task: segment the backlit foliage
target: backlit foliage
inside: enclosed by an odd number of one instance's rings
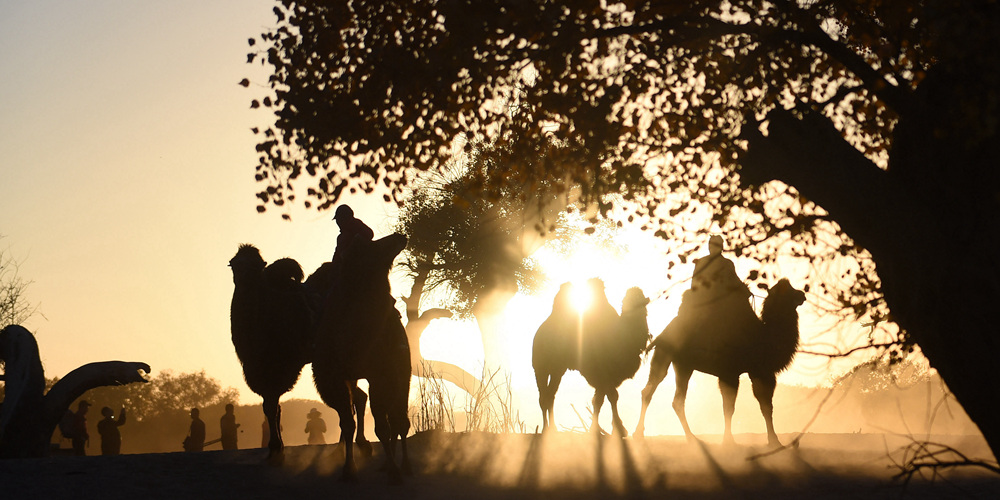
[[[258,131],[260,210],[281,206],[304,194],[306,207],[330,208],[344,192],[380,193],[400,203],[413,173],[440,168],[476,141],[500,141],[509,146],[507,172],[486,177],[485,191],[542,186],[535,179],[556,178],[581,191],[580,202],[608,215],[616,205],[629,211],[614,214],[678,243],[677,259],[683,263],[704,241],[703,231],[723,232],[736,252],[762,263],[750,278],[769,283],[789,259],[809,262],[814,303],[847,319],[867,318],[876,324],[888,316],[871,256],[847,237],[825,211],[788,186],[742,172],[739,162],[747,133],[755,133],[768,112],[777,108],[825,116],[847,141],[882,169],[890,168],[893,126],[909,111],[917,87],[932,66],[945,59],[965,56],[993,21],[976,17],[977,2],[886,2],[870,0],[734,1],[492,0],[281,1],[275,9],[277,26],[251,42],[249,60],[271,66],[270,89],[251,104],[274,109],[274,123]],[[982,126],[990,111],[967,110],[970,131]]]

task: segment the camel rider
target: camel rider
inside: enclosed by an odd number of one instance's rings
[[[738,276],[736,272],[734,263],[722,255],[724,243],[723,238],[718,235],[712,235],[709,240],[708,247],[709,254],[695,260],[695,268],[693,273],[690,293],[687,293],[695,304],[704,304],[733,295],[737,295],[744,299],[750,296],[751,292]]]
[[[372,230],[362,221],[356,218],[352,209],[347,205],[341,205],[336,209],[334,219],[337,223],[341,233],[337,236],[336,248],[331,261],[338,266],[338,256],[354,241],[355,237],[359,237],[367,241],[372,241],[374,234]]]
[[[336,278],[339,279],[343,272],[341,262],[344,258],[344,254],[352,244],[356,244],[355,240],[359,238],[365,242],[371,242],[374,238],[374,231],[362,221],[354,216],[353,210],[346,204],[340,206],[336,209],[334,219],[338,225],[340,232],[337,238],[336,248],[332,258],[332,262]],[[389,296],[385,299],[394,312],[401,317],[398,311],[395,311],[395,299]]]

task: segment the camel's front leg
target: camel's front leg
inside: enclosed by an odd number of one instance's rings
[[[352,397],[350,387],[351,382],[344,381],[343,385],[338,386],[332,398],[334,401],[333,408],[338,414],[341,432],[341,443],[343,444],[345,453],[345,461],[341,480],[353,482],[357,480],[357,467],[355,462],[353,449],[356,429],[355,417],[352,406]],[[325,403],[327,398],[324,398]]]
[[[617,406],[619,395],[616,388],[611,390],[606,394],[612,410],[613,416],[613,432],[617,434],[619,437],[623,438],[627,437],[627,432],[620,418]]]
[[[281,434],[280,421],[280,413],[279,396],[269,396],[263,399],[263,410],[268,423],[269,438],[268,445],[268,454],[267,459],[274,463],[280,463],[283,456],[283,442]]]
[[[650,370],[647,383],[642,392],[642,401],[639,419],[633,436],[637,438],[642,438],[644,434],[644,423],[647,410],[656,389],[668,373],[668,370],[671,363],[671,357],[658,349],[654,351],[650,366]]]
[[[369,379],[369,383],[372,412],[375,422],[375,432],[381,443],[385,457],[384,469],[388,475],[390,483],[399,484],[402,480],[400,471],[395,460],[395,446],[398,435],[393,429],[389,419],[391,409],[390,392],[391,388],[382,379]]]
[[[400,438],[402,456],[401,467],[402,473],[406,475],[412,475],[412,469],[408,455],[407,442],[407,435],[410,429],[410,424],[407,405],[408,387],[406,391],[402,391],[402,396],[397,398],[394,402],[388,418],[393,430]]]
[[[355,441],[358,447],[359,453],[364,457],[372,457],[372,446],[366,437],[365,428],[365,424],[366,406],[368,402],[368,395],[362,390],[358,386],[355,381],[350,389],[351,391],[352,401],[356,416],[357,433]]]
[[[692,370],[685,367],[683,368],[675,364],[676,387],[675,394],[672,405],[679,419],[686,436],[690,440],[696,439],[689,427],[685,412],[685,402],[690,378],[692,374]]]
[[[591,428],[591,432],[595,433],[599,435],[603,433],[599,423],[599,415],[605,398],[605,394],[601,389],[596,389],[594,397],[592,401],[593,403],[593,420]]]
[[[536,381],[539,392],[539,403],[543,419],[543,432],[550,428],[555,429],[554,414],[554,399],[563,376],[565,372],[556,372],[551,374],[536,374]]]
[[[734,413],[739,381],[738,375],[734,376],[725,376],[719,378],[719,387],[722,395],[724,419],[724,423],[723,444],[732,446],[735,442],[731,430],[732,417]]]
[[[751,380],[753,393],[758,402],[765,421],[768,438],[768,445],[774,447],[780,447],[781,445],[774,429],[773,420],[773,406],[772,401],[776,383],[775,375],[771,374],[760,377],[751,377]]]

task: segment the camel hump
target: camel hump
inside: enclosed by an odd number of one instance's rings
[[[682,303],[677,315],[666,327],[654,342],[657,348],[664,347],[674,350],[681,349],[712,349],[720,345],[740,345],[755,334],[761,328],[761,324],[748,301],[737,294],[732,294],[711,302],[705,303],[685,299]]]
[[[305,285],[308,290],[313,293],[325,293],[333,287],[335,281],[336,271],[336,265],[332,262],[325,262],[305,280]]]
[[[277,260],[265,268],[264,273],[265,280],[269,285],[280,288],[296,286],[302,282],[304,275],[301,267],[298,262],[290,258],[283,258]]]

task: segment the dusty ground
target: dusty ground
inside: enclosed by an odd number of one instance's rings
[[[763,435],[737,435],[737,447],[720,446],[718,436],[703,436],[704,442],[687,443],[683,438],[661,437],[636,440],[567,433],[547,436],[472,434],[422,434],[410,438],[410,453],[416,474],[400,485],[388,485],[379,467],[381,455],[362,463],[358,483],[339,482],[342,455],[336,445],[288,447],[283,466],[265,465],[263,450],[215,451],[192,454],[174,453],[96,457],[51,457],[43,459],[0,461],[0,498],[137,498],[293,498],[406,499],[469,498],[480,500],[507,498],[567,499],[628,498],[1000,498],[1000,476],[974,469],[947,470],[936,476],[915,477],[907,484],[892,479],[907,439],[868,434],[804,435],[800,447],[753,458],[766,450]],[[974,457],[991,457],[980,437],[938,438]]]

